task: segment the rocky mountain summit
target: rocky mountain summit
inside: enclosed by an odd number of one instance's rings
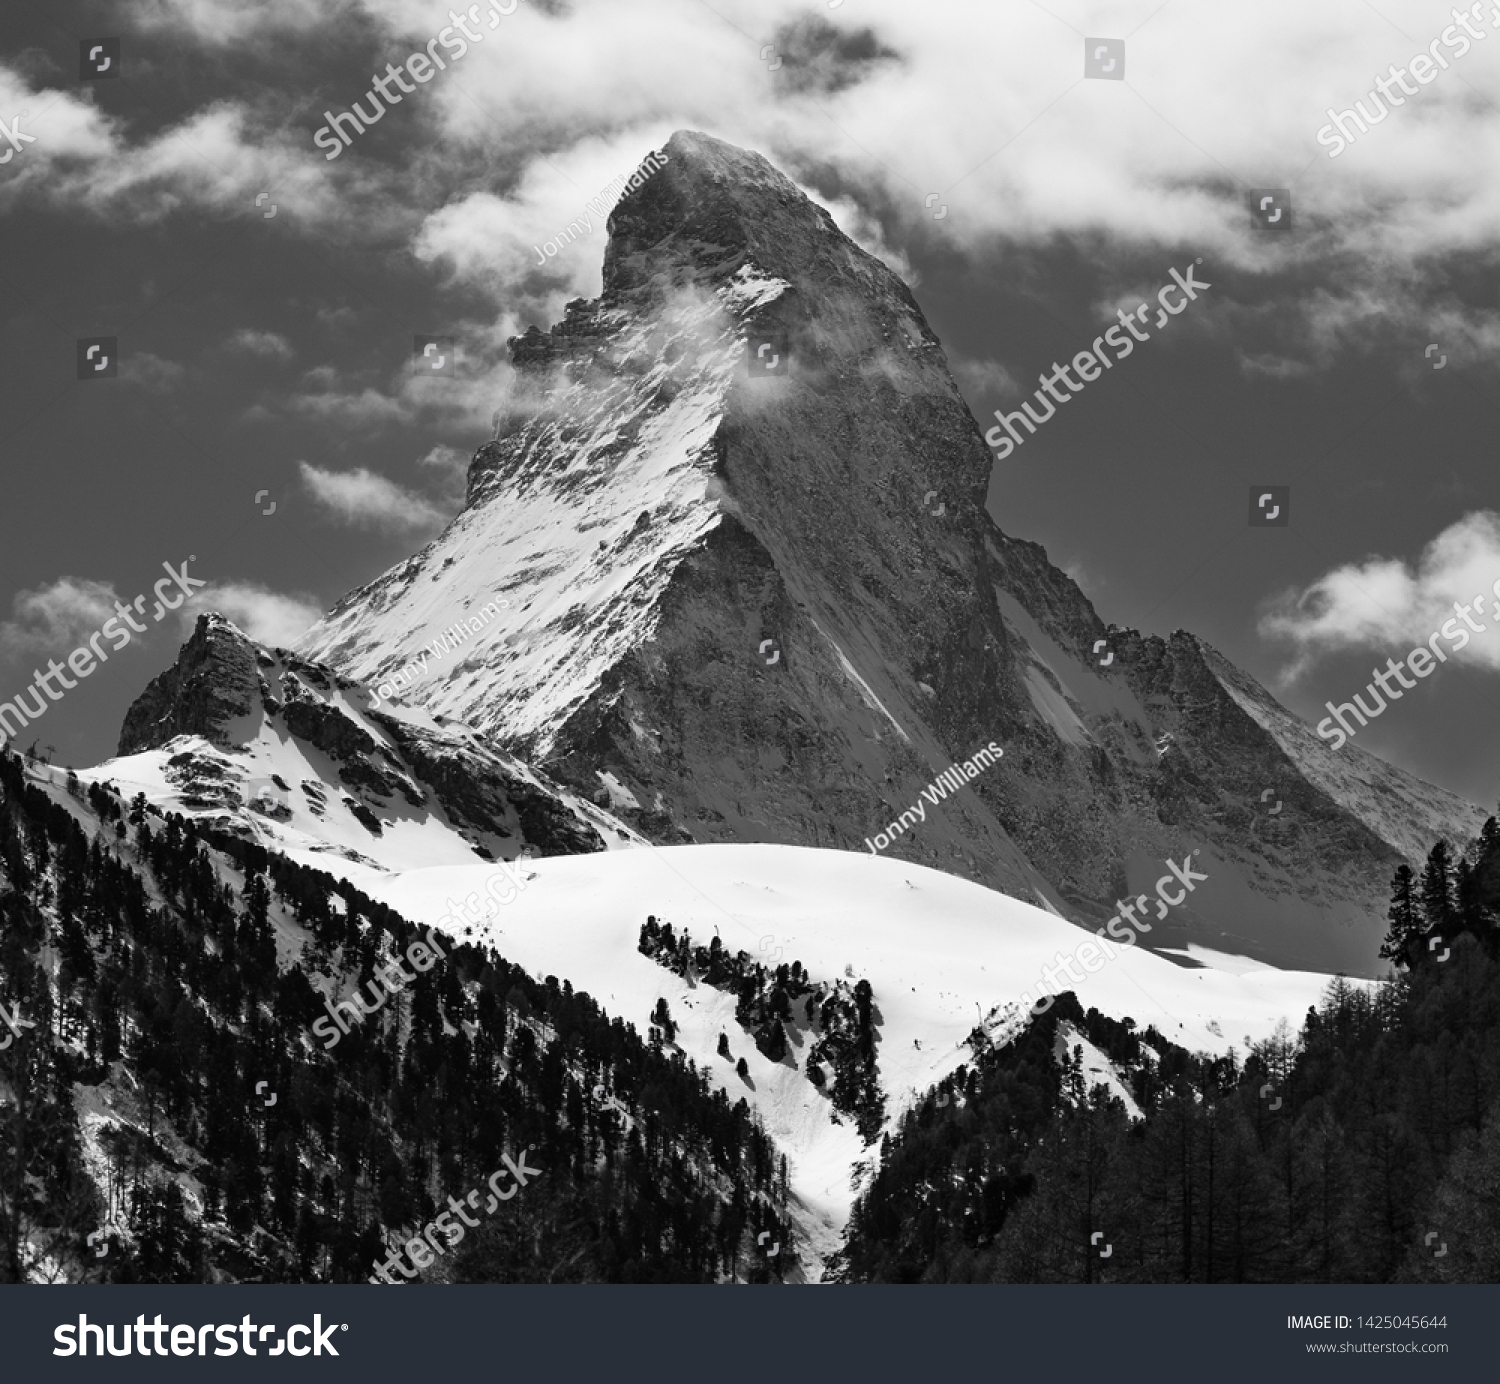
[[[374,686],[472,608],[504,597],[509,617],[410,694],[429,713],[456,718],[660,843],[758,841],[864,850],[943,769],[995,740],[1004,757],[899,835],[888,852],[1007,891],[1093,928],[1190,851],[1210,880],[1149,941],[1186,960],[1194,946],[1291,966],[1372,974],[1391,869],[1439,836],[1472,836],[1480,810],[1349,746],[1336,756],[1254,681],[1189,632],[1164,638],[1110,627],[1039,546],[1004,534],[984,507],[992,457],[908,287],[763,157],[686,130],[665,145],[666,166],[620,200],[609,219],[601,297],[568,304],[563,322],[512,341],[515,379],[493,439],[471,461],[464,511],[423,551],[347,597],[299,642],[299,655]],[[213,712],[188,677],[173,714]],[[145,698],[139,724],[167,724]]]

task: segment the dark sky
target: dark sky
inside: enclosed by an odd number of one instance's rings
[[[216,603],[259,636],[287,641],[320,609],[418,547],[458,505],[464,466],[505,386],[504,338],[598,288],[602,228],[540,268],[531,249],[674,129],[688,125],[761,150],[829,204],[848,231],[912,271],[916,294],[984,428],[1113,321],[1193,262],[1211,290],[1064,407],[995,471],[990,509],[1006,532],[1038,541],[1079,580],[1105,620],[1158,633],[1194,630],[1313,721],[1447,619],[1452,592],[1487,590],[1500,573],[1495,455],[1497,43],[1470,54],[1335,161],[1312,138],[1330,101],[1350,102],[1451,24],[1446,8],[1278,5],[1209,23],[1194,5],[996,16],[992,7],[824,6],[527,5],[330,163],[310,142],[324,112],[362,98],[375,72],[435,38],[448,8],[406,0],[312,6],[288,0],[9,6],[0,17],[0,119],[37,135],[0,172],[0,431],[5,483],[0,538],[0,698],[99,626],[100,602],[149,592],[168,560],[216,583]],[[1488,726],[1500,661],[1500,633],[1427,680],[1359,737],[1360,745],[1489,806],[1500,793],[1500,744]],[[92,763],[112,753],[126,706],[172,658],[182,630],[175,616],[144,634],[50,710],[43,724],[60,762]],[[1083,34],[1125,38],[1126,82],[1082,80]],[[1291,187],[1294,225],[1286,235],[1249,228],[1248,188]],[[456,337],[462,378],[414,379],[413,336]],[[79,40],[120,36],[121,78],[79,83]],[[1255,484],[1291,486],[1290,526],[1250,527],[1247,491]],[[78,340],[117,337],[120,376],[78,381]],[[935,220],[923,197],[936,190],[951,213]],[[1261,622],[1279,609],[1286,635],[1272,639]]]

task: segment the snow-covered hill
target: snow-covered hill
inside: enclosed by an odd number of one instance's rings
[[[768,845],[702,845],[537,860],[523,869],[527,886],[505,905],[493,904],[473,933],[540,976],[553,974],[594,995],[607,1010],[646,1030],[658,998],[666,998],[683,1050],[734,1098],[747,1097],[787,1156],[811,1273],[837,1242],[869,1153],[854,1127],[805,1076],[807,1031],[796,1027],[789,1061],[771,1063],[734,1021],[735,996],[676,975],[637,951],[640,928],[650,914],[706,944],[716,933],[729,952],[744,951],[767,966],[799,960],[814,981],[867,979],[874,989],[879,1067],[889,1118],[972,1055],[966,1039],[982,1022],[998,1031],[996,1015],[1015,1015],[1022,991],[1037,992],[1043,966],[1074,950],[1087,934],[1045,910],[926,867],[859,853]],[[1072,987],[1084,1006],[1156,1028],[1182,1047],[1219,1053],[1268,1037],[1282,1017],[1294,1024],[1329,983],[1326,975],[1253,968],[1239,959],[1231,971],[1175,961],[1131,948]],[[479,864],[376,873],[345,862],[339,871],[413,921],[464,934],[469,924],[442,922],[454,902],[482,898],[494,868]],[[728,1034],[731,1060],[716,1054],[719,1033]],[[736,1076],[735,1061],[744,1057],[749,1080]]]

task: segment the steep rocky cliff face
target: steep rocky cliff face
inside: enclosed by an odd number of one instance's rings
[[[255,650],[229,622],[213,617],[200,619],[174,665],[153,679],[127,712],[121,731],[118,754],[125,755],[157,747],[179,735],[200,735],[215,744],[227,744],[233,720],[250,715],[256,702],[259,680]]]
[[[655,842],[755,840],[860,849],[910,812],[887,852],[958,873],[1095,924],[1165,871],[1162,861],[1198,849],[1211,881],[1151,939],[1160,948],[1199,945],[1317,969],[1371,970],[1387,878],[1400,856],[1438,835],[1470,836],[1479,811],[1348,746],[1337,760],[1262,689],[1189,633],[1162,639],[1106,627],[1083,594],[1035,545],[1005,536],[984,509],[991,455],[909,290],[764,159],[697,133],[679,132],[666,145],[667,162],[613,210],[600,299],[569,303],[564,322],[513,342],[517,384],[500,411],[497,437],[472,460],[466,508],[429,548],[345,599],[301,641],[299,652],[373,685],[478,607],[503,598],[511,606],[411,694],[427,711],[455,716],[601,802]],[[1005,751],[1000,763],[914,816],[924,787],[992,741]]]

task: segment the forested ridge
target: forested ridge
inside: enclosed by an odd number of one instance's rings
[[[1497,1281],[1500,1270],[1500,830],[1492,816],[1479,837],[1458,851],[1438,841],[1419,875],[1403,865],[1393,881],[1389,931],[1380,952],[1398,968],[1372,990],[1337,978],[1294,1035],[1287,1029],[1242,1053],[1209,1060],[1080,1006],[1069,992],[1005,1049],[987,1048],[914,1107],[882,1142],[879,1165],[856,1205],[833,1275],[851,1282],[1316,1282]],[[1054,1053],[1063,1023],[1108,1055],[1129,1084],[1141,1118],[1084,1077],[1078,1043],[1062,1064]]]
[[[541,1172],[420,1276],[459,1281],[764,1281],[792,1260],[783,1163],[743,1100],[733,1104],[669,1044],[653,1043],[554,976],[538,981],[491,950],[457,942],[330,1047],[311,1033],[330,990],[343,997],[411,949],[422,934],[397,914],[341,880],[122,798],[107,785],[40,787],[40,772],[9,753],[0,756],[0,1003],[20,1027],[1,1025],[0,1140],[0,1281],[366,1281],[375,1264],[516,1155]],[[755,1249],[763,1229],[783,1248],[774,1261]]]

